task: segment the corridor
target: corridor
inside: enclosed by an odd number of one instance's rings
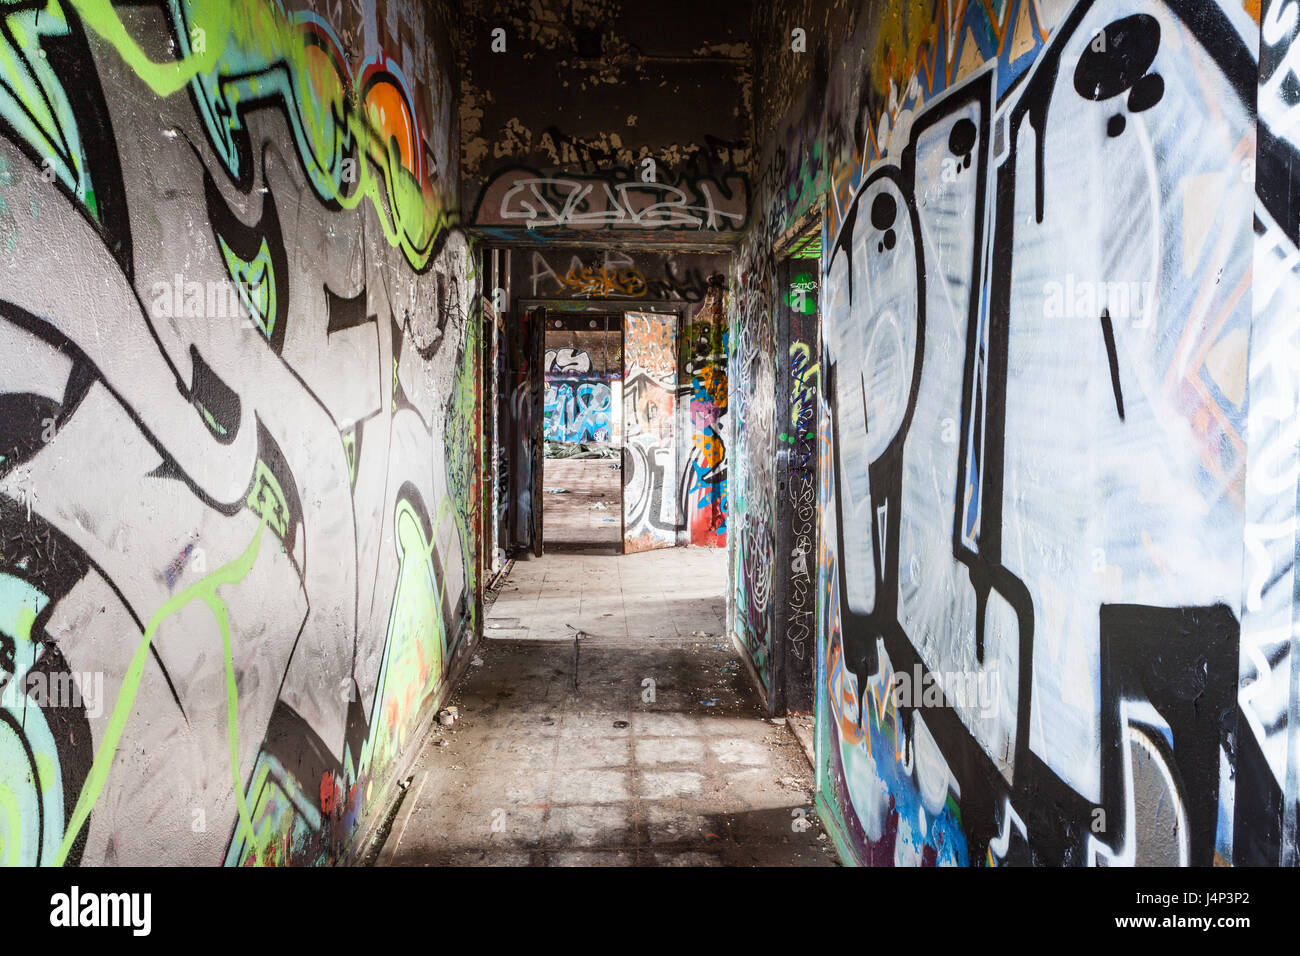
[[[812,765],[789,720],[764,718],[736,653],[723,638],[725,551],[691,549],[617,557],[564,554],[516,563],[487,617],[486,636],[465,679],[449,698],[459,717],[449,726],[436,725],[411,769],[411,784],[376,862],[394,866],[484,865],[489,866],[834,866],[834,853],[812,807]],[[665,594],[684,591],[671,605]]]
[[[325,867],[472,864],[919,867],[1280,867],[1300,858],[1300,0],[0,0],[0,863],[25,867]]]

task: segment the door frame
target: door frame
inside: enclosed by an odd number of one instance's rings
[[[519,299],[516,305],[516,314],[523,315],[543,309],[542,330],[537,367],[539,378],[536,391],[535,446],[539,464],[536,470],[537,491],[534,498],[536,514],[534,524],[536,539],[533,543],[533,553],[540,558],[543,552],[543,539],[541,486],[544,469],[544,427],[543,416],[544,390],[545,317],[551,313],[564,314],[624,314],[629,311],[676,315],[678,330],[676,348],[678,369],[680,373],[683,317],[694,303],[684,300],[617,298],[577,299],[558,297],[533,297]],[[626,529],[620,516],[620,537],[621,541]],[[679,522],[684,518],[679,514]]]
[[[775,405],[777,441],[776,475],[778,500],[774,546],[777,558],[772,594],[771,641],[771,694],[768,707],[774,714],[811,713],[816,706],[816,653],[820,637],[817,602],[817,574],[815,553],[820,530],[820,515],[812,521],[813,555],[804,555],[805,574],[810,577],[805,594],[812,597],[812,620],[804,657],[797,662],[790,652],[792,622],[796,612],[793,597],[796,533],[793,479],[797,476],[791,449],[798,439],[793,433],[783,441],[793,416],[791,350],[795,341],[793,312],[787,293],[801,262],[816,262],[815,354],[820,371],[824,324],[821,264],[824,251],[816,258],[793,258],[790,254],[814,236],[823,239],[824,204],[819,203],[784,236],[774,251],[776,270],[776,328],[777,364]],[[810,462],[815,492],[819,488],[820,466],[816,436]],[[822,391],[819,373],[814,407],[819,409]],[[814,412],[814,437],[820,415]]]
[[[540,475],[539,486],[545,483],[546,464],[547,460],[545,453],[546,440],[545,433],[545,420],[546,364],[545,357],[547,336],[556,330],[549,327],[548,323],[553,316],[584,314],[602,317],[606,320],[618,319],[619,329],[604,329],[611,334],[618,332],[620,345],[620,357],[623,353],[624,345],[623,327],[624,323],[623,313],[615,310],[606,310],[577,313],[568,313],[542,308],[541,327],[541,357],[538,362],[541,376],[541,397],[537,415],[539,422],[537,433],[540,437],[539,453],[541,465],[536,471]],[[538,522],[538,557],[545,553],[544,522]],[[619,509],[620,513],[619,533],[621,542],[623,533],[622,510],[622,465],[620,461]],[[542,489],[538,494],[539,514],[544,516],[545,503],[540,496],[546,492]],[[614,436],[611,429],[611,445]]]

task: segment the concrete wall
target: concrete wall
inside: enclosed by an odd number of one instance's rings
[[[231,864],[322,863],[349,858],[391,798],[408,749],[478,630],[478,292],[466,239],[454,230],[458,156],[446,11],[415,0],[364,0],[360,3],[199,0],[117,5],[74,1],[6,4],[0,18],[0,260],[0,684],[0,854],[8,863]]]
[[[752,138],[752,55],[748,40],[750,1],[705,5],[685,0],[665,0],[652,4],[597,0],[532,0],[471,0],[460,5],[466,43],[463,49],[462,157],[469,221],[489,236],[529,241],[560,236],[587,241],[621,238],[637,242],[698,243],[734,242],[748,223],[748,193]]]
[[[817,700],[819,805],[846,858],[868,864],[1295,862],[1297,700],[1289,679],[1295,615],[1297,340],[1296,147],[1278,120],[1294,103],[1295,4],[1218,2],[896,0],[886,4],[812,4],[757,18],[760,118],[765,144],[752,202],[756,219],[737,258],[732,350],[734,629],[765,682],[772,682],[773,499],[776,264],[780,237],[824,196],[821,387],[817,398],[820,520]],[[790,50],[793,27],[807,30],[806,53]]]

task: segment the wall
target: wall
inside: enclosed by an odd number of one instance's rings
[[[752,205],[761,212],[740,251],[731,366],[739,449],[734,457],[735,628],[767,682],[769,489],[773,244],[819,194],[809,157],[825,156],[822,285],[824,328],[818,419],[820,525],[817,694],[819,807],[846,859],[870,865],[1295,862],[1297,698],[1288,680],[1295,616],[1296,475],[1296,274],[1295,147],[1278,121],[1294,103],[1296,4],[1005,0],[992,4],[926,0],[878,5],[811,4],[807,62],[790,66],[788,23],[757,21],[763,74],[808,76],[807,85],[772,82],[757,125],[780,131],[772,143],[805,143],[802,156],[765,149]]]
[[[0,383],[0,747],[0,857],[18,864],[312,864],[348,860],[393,795],[407,752],[478,630],[478,290],[468,244],[454,228],[458,175],[446,12],[412,0],[300,3],[195,0],[111,6],[96,0],[4,4],[0,51],[9,66],[0,76]]]
[[[772,643],[774,610],[771,599],[775,581],[777,484],[776,340],[775,263],[771,249],[770,226],[765,222],[756,226],[749,244],[741,251],[731,285],[736,289],[731,324],[731,348],[728,361],[729,406],[733,437],[729,488],[730,574],[734,607],[729,612],[732,630],[746,651],[769,701],[773,690]]]
[[[604,444],[618,444],[621,399],[622,359],[622,331],[585,330],[580,327],[588,323],[604,326],[603,320],[592,320],[564,323],[567,329],[557,329],[555,320],[549,321],[545,339],[543,371],[545,381],[543,433],[548,442]]]
[[[642,299],[701,303],[709,292],[709,277],[726,268],[722,255],[708,253],[636,251],[609,247],[598,249],[545,246],[519,250],[514,253],[515,270],[513,290],[519,297],[574,300],[617,299]]]
[[[683,461],[678,486],[679,510],[686,526],[685,543],[697,546],[724,547],[727,540],[727,445],[732,441],[728,407],[727,357],[729,344],[725,281],[721,274],[714,274],[713,281],[699,309],[692,315],[684,316],[684,335],[679,352],[681,364],[678,380],[682,388],[689,388],[688,405],[690,446],[681,452]]]
[[[751,51],[748,42],[749,1],[705,5],[684,0],[664,0],[653,5],[605,0],[471,0],[460,5],[466,41],[461,58],[465,92],[461,102],[462,162],[470,221],[487,237],[518,241],[554,239],[712,244],[735,241],[749,220],[748,196],[752,135]]]

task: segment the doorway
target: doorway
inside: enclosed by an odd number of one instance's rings
[[[787,571],[775,578],[775,656],[774,707],[787,714],[810,714],[813,707],[813,688],[817,626],[818,482],[818,427],[821,357],[821,225],[819,220],[799,234],[780,259],[779,274],[782,289],[777,337],[778,354],[783,358],[777,378],[778,494],[784,498],[776,528],[776,548]]]
[[[576,315],[548,312],[544,324],[542,372],[544,381],[542,419],[543,441],[542,522],[544,550],[578,550],[621,551],[623,502],[622,454],[623,438],[623,318],[620,314]]]
[[[541,504],[531,512],[538,521],[534,553],[540,556],[545,549],[632,553],[677,546],[683,527],[677,492],[680,478],[678,464],[687,460],[678,445],[689,433],[689,424],[678,420],[687,409],[679,392],[679,315],[676,311],[568,312],[534,305],[529,311],[531,324],[542,331],[533,341],[535,367],[541,369],[533,429],[537,480],[534,498]]]

